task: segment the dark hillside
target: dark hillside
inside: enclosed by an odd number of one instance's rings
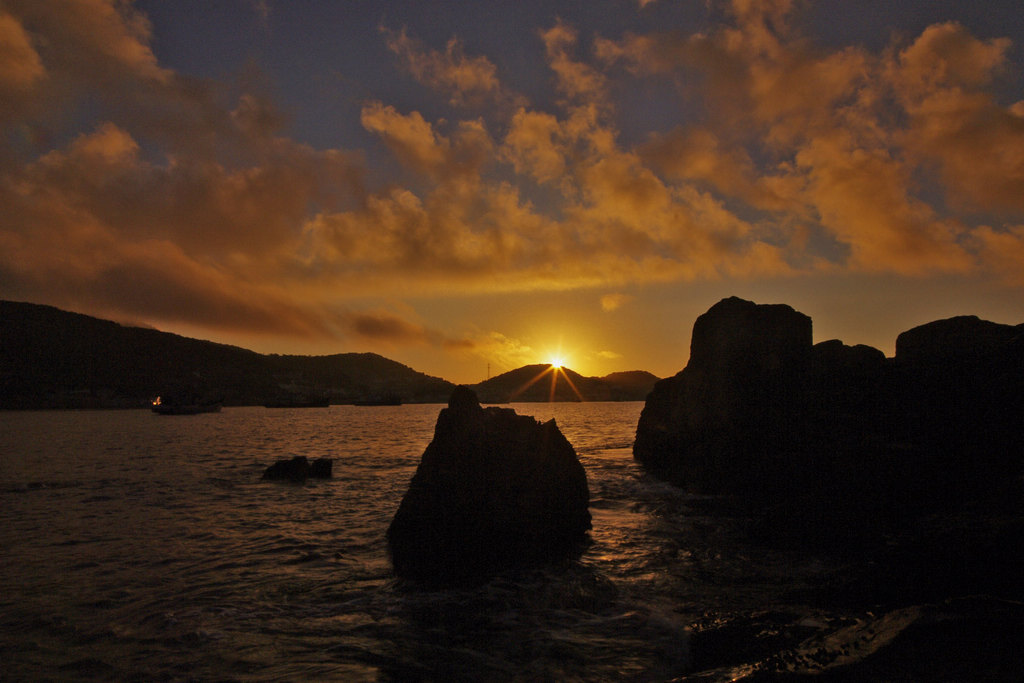
[[[619,373],[603,378],[585,377],[567,368],[555,369],[546,363],[524,366],[489,379],[472,387],[483,403],[566,401],[618,401],[643,400],[657,379],[648,373]]]
[[[659,381],[658,377],[647,371],[627,371],[612,373],[601,378],[605,382],[619,388],[636,397],[630,400],[643,400],[653,389],[654,385]]]
[[[0,408],[133,407],[147,405],[155,396],[186,385],[230,405],[260,405],[283,395],[328,395],[336,403],[396,394],[404,401],[444,402],[453,386],[450,382],[419,373],[406,366],[374,354],[343,354],[321,357],[262,355],[245,349],[117,323],[35,304],[0,301]]]

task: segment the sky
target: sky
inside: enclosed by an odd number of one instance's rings
[[[269,353],[376,352],[429,374],[464,383],[556,357],[585,376],[640,369],[667,377],[685,367],[694,318],[725,296],[790,305],[813,318],[815,339],[872,345],[892,356],[897,333],[931,320],[968,314],[1003,323],[1024,323],[1024,15],[1019,0],[978,2],[938,0],[545,0],[452,2],[340,0],[0,0],[0,298],[37,303]]]

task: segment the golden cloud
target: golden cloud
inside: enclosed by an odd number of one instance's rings
[[[576,48],[578,37],[577,30],[560,21],[555,26],[541,32],[541,37],[544,43],[550,67],[556,75],[558,88],[570,98],[582,101],[603,101],[606,95],[606,78],[600,71],[589,65],[573,58],[572,52]]]
[[[428,49],[419,41],[409,36],[404,28],[397,33],[381,26],[381,32],[385,35],[388,48],[399,57],[405,68],[422,84],[449,95],[449,105],[457,107],[481,107],[486,105],[513,106],[523,98],[507,91],[498,78],[496,66],[484,56],[467,57],[462,43],[458,38],[450,38],[443,51]]]
[[[427,340],[428,334],[424,327],[387,312],[377,311],[353,313],[349,316],[348,320],[351,330],[359,336],[378,342],[383,341],[397,343],[421,343]]]
[[[14,17],[7,13],[0,12],[0,89],[9,95],[13,92],[28,89],[45,76],[46,71],[39,55],[32,44],[31,39],[20,22]]]
[[[1009,283],[1015,286],[1024,287],[1024,225],[1015,225],[998,230],[988,226],[983,226],[974,232],[971,238],[977,242],[977,247],[984,262],[994,269]]]
[[[611,293],[602,296],[600,299],[600,304],[603,311],[608,312],[617,310],[634,299],[634,297],[630,295],[619,293]]]
[[[1009,41],[1002,39],[983,41],[973,37],[960,24],[947,23],[932,26],[888,64],[888,74],[911,121],[901,138],[908,151],[923,163],[937,165],[950,198],[970,210],[993,208],[1009,212],[1024,210],[1024,117],[1013,107],[1000,106],[991,92],[985,90],[1005,66]]]

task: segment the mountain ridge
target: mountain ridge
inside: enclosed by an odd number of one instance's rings
[[[659,378],[645,371],[630,371],[612,374],[602,377],[586,377],[568,368],[544,364],[532,364],[511,370],[471,386],[483,403],[559,401],[613,401],[644,400]]]
[[[444,402],[455,385],[374,353],[347,353],[318,356],[265,355],[243,348],[119,323],[43,305],[0,300],[0,408],[114,408],[147,406],[154,397],[185,383],[229,405],[261,405],[286,395],[318,395],[340,404],[397,393],[407,402]]]
[[[157,396],[188,384],[190,393],[202,393],[227,405],[263,405],[310,397],[325,398],[332,403],[350,403],[398,396],[403,402],[445,403],[457,384],[421,372],[373,352],[352,352],[313,356],[264,354],[239,347],[121,323],[40,304],[0,300],[0,409],[99,408],[146,407]],[[657,378],[641,371],[614,373],[607,378],[586,378],[566,368],[560,372],[580,387],[580,397],[570,390],[567,382],[557,381],[554,400],[643,400]],[[507,402],[516,388],[505,385],[524,374],[523,367],[472,386],[485,402]],[[533,386],[514,400],[549,400],[550,395]],[[533,374],[546,366],[526,366]]]

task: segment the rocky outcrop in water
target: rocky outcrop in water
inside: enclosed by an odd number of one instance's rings
[[[544,424],[506,408],[481,407],[474,392],[461,386],[452,393],[449,404],[438,416],[435,431],[387,532],[388,545],[396,573],[401,576],[442,583],[480,576],[501,568],[565,558],[579,549],[591,526],[587,478],[574,450],[552,419]]]
[[[785,305],[761,306],[733,297],[721,301],[695,321],[689,363],[681,373],[657,383],[647,400],[638,425],[634,452],[636,459],[659,476],[703,490],[729,489],[744,479],[761,476],[759,471],[780,451],[789,447],[797,435],[792,409],[811,358],[812,334],[810,318]]]
[[[299,483],[303,482],[310,478],[332,478],[333,461],[328,458],[320,458],[311,462],[304,456],[296,456],[289,460],[280,460],[266,469],[262,477],[265,480],[284,480]]]
[[[799,534],[874,533],[878,526],[898,525],[907,514],[928,513],[970,501],[1010,500],[1020,490],[1024,447],[1024,326],[1008,326],[965,317],[933,322],[900,334],[893,360],[872,347],[843,345],[838,339],[812,345],[811,319],[784,305],[764,305],[730,297],[713,306],[694,323],[690,361],[681,373],[658,383],[647,400],[638,425],[633,456],[655,475],[702,492],[735,495],[758,511],[769,526],[796,527]]]

